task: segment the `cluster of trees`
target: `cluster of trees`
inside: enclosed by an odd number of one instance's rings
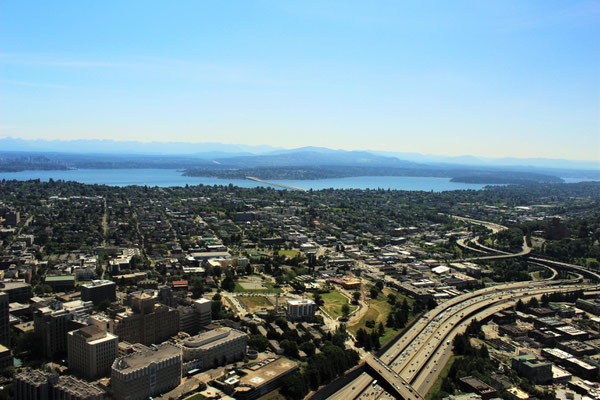
[[[411,309],[406,298],[401,302],[397,302],[395,297],[392,293],[388,297],[388,301],[392,306],[392,310],[388,315],[386,321],[386,326],[395,329],[400,329],[404,328],[409,318],[411,311]]]
[[[366,321],[366,327],[358,330],[356,336],[356,343],[358,347],[362,347],[368,350],[377,349],[381,346],[380,339],[384,334],[386,327],[396,330],[404,328],[409,320],[411,315],[415,315],[421,312],[426,308],[434,308],[436,305],[435,300],[426,305],[419,301],[415,302],[412,309],[405,297],[402,302],[398,301],[395,294],[391,293],[387,297],[387,302],[392,305],[392,308],[387,316],[385,324],[381,323],[377,324],[372,320]],[[371,329],[370,333],[366,328]]]
[[[372,350],[376,350],[380,348],[380,337],[385,333],[385,329],[382,323],[379,323],[377,327],[373,329],[369,334],[365,328],[361,328],[357,331],[356,338],[356,345],[363,348],[368,351]]]
[[[437,400],[441,399],[455,393],[457,389],[456,382],[461,378],[468,376],[473,376],[489,384],[492,382],[489,377],[497,368],[497,364],[490,359],[487,347],[484,344],[479,347],[471,345],[471,337],[484,337],[481,327],[481,323],[474,320],[467,328],[466,332],[455,336],[453,343],[453,351],[456,357],[447,375],[442,381],[440,392],[433,394],[432,399]]]
[[[371,298],[375,299],[379,296],[382,291],[384,287],[384,285],[383,281],[377,281],[375,285],[370,287],[369,291],[370,295]]]
[[[511,227],[511,228],[497,232],[497,233],[491,236],[494,241],[495,247],[504,250],[512,252],[517,252],[521,250],[523,245],[523,241],[524,233],[520,228],[516,227]]]
[[[488,261],[488,265],[493,272],[492,279],[497,282],[528,281],[532,279],[529,273],[530,267],[527,262],[514,259],[499,259],[499,260]]]
[[[585,217],[577,216],[566,221],[559,218],[552,218],[542,221],[534,221],[521,224],[518,227],[529,236],[535,232],[541,232],[541,236],[546,240],[539,251],[542,255],[559,261],[580,263],[594,269],[600,269],[600,245],[598,242],[600,239],[600,215],[596,212],[592,215],[586,215]],[[570,212],[566,208],[565,213]]]
[[[342,329],[337,331],[326,340],[321,348],[320,354],[314,354],[309,357],[305,368],[301,371],[284,378],[280,392],[284,396],[289,399],[298,400],[302,399],[307,395],[310,390],[317,390],[320,386],[330,382],[358,363],[360,358],[358,353],[354,350],[345,348],[344,344],[347,333]]]
[[[211,307],[212,316],[213,320],[222,319],[233,319],[234,316],[232,312],[227,312],[223,306],[221,293],[217,292],[213,297]]]
[[[558,292],[547,294],[542,295],[541,299],[542,305],[547,306],[551,302],[562,302],[575,303],[579,298],[583,298],[584,292],[582,289],[577,291],[566,292],[564,293]]]
[[[266,338],[258,332],[258,329],[253,324],[247,325],[250,332],[250,336],[248,342],[248,346],[259,351],[265,351],[269,345],[269,339],[278,341],[280,346],[288,357],[298,358],[300,349],[308,356],[315,354],[316,349],[324,343],[320,340],[314,338],[309,334],[305,332],[300,328],[296,329],[289,329],[287,318],[281,317],[266,316],[267,320],[276,324],[284,334],[279,334],[269,325],[267,325],[267,336]]]
[[[600,270],[600,245],[590,239],[571,238],[573,239],[566,238],[556,241],[549,241],[545,243],[542,250],[544,255],[557,260],[569,262],[578,262],[583,259],[583,264],[588,266],[593,269]]]

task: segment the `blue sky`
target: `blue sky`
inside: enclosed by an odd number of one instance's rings
[[[536,157],[600,160],[600,1],[485,1],[481,2],[317,1],[54,1],[0,0],[0,136],[57,139],[101,138],[122,140],[215,142],[296,147],[308,145],[348,149],[366,149],[453,155]]]

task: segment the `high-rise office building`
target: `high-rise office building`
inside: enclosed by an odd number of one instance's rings
[[[109,375],[113,361],[118,357],[118,336],[105,331],[94,325],[91,325],[68,333],[68,355],[69,367],[76,374],[91,380],[92,379]]]
[[[40,336],[42,341],[44,354],[47,358],[51,358],[58,354],[67,353],[67,332],[87,325],[87,321],[92,307],[92,302],[74,301],[65,303],[55,302],[47,307],[43,307],[34,312],[34,328],[36,333]]]
[[[94,280],[89,283],[81,285],[81,299],[84,301],[92,301],[94,305],[98,305],[100,303],[105,300],[114,301],[116,300],[116,283],[111,281],[105,280]]]

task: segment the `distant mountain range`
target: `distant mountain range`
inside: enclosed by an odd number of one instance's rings
[[[430,155],[410,152],[372,151],[348,151],[309,146],[293,149],[286,149],[265,145],[246,145],[218,143],[156,142],[101,140],[30,140],[6,137],[0,139],[0,151],[8,152],[63,153],[83,154],[144,155],[165,156],[169,155],[190,157],[209,160],[233,157],[247,157],[259,155],[280,155],[301,152],[317,153],[329,155],[337,154],[346,159],[356,156],[360,163],[361,158],[367,163],[375,160],[374,156],[381,156],[390,159],[394,158],[406,162],[433,164],[471,165],[486,166],[503,166],[536,167],[564,169],[577,169],[600,170],[600,160],[581,161],[561,159],[535,158],[488,158],[469,155],[457,156]]]
[[[542,159],[524,159],[508,158],[488,159],[471,156],[457,157],[430,156],[413,153],[404,153],[336,150],[318,147],[305,147],[294,149],[279,149],[268,146],[231,145],[218,143],[136,142],[123,142],[108,140],[94,140],[52,141],[5,138],[0,140],[0,171],[11,172],[26,170],[144,168],[164,168],[185,170],[187,175],[223,178],[243,178],[250,176],[266,179],[317,179],[359,176],[419,176],[451,178],[455,181],[478,183],[507,183],[560,182],[562,178],[576,178],[588,180],[600,180],[600,166],[598,162]]]

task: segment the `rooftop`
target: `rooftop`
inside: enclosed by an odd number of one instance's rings
[[[168,343],[164,343],[148,351],[136,352],[126,356],[118,358],[114,361],[112,368],[120,371],[125,374],[141,369],[153,362],[165,361],[174,357],[181,357],[181,349],[174,345]]]
[[[292,299],[288,300],[288,304],[295,305],[313,305],[316,303],[311,299],[307,299],[309,298],[305,299]]]
[[[102,389],[95,385],[78,379],[72,376],[67,375],[63,375],[58,377],[58,383],[54,386],[60,389],[65,392],[75,397],[80,398],[85,398],[91,396],[103,395],[106,393]]]
[[[107,285],[115,284],[115,282],[107,280],[93,280],[89,283],[86,283],[81,286],[84,287],[89,288]]]
[[[208,348],[213,346],[218,343],[225,341],[247,336],[246,333],[227,327],[222,327],[220,328],[214,329],[191,337],[183,341],[183,346],[189,348]]]
[[[59,275],[57,276],[47,276],[45,280],[47,282],[51,282],[70,281],[75,281],[75,276],[73,275]]]
[[[8,290],[26,287],[27,287],[31,286],[29,284],[25,282],[13,281],[4,281],[0,282],[0,288],[2,288],[2,290]]]
[[[82,336],[87,342],[91,344],[95,344],[110,340],[116,339],[116,336],[101,329],[95,325],[90,325],[85,327],[69,332],[70,335],[75,335]]]
[[[268,359],[262,362],[264,364],[253,370],[249,370],[247,374],[240,379],[240,385],[256,388],[263,385],[269,381],[277,378],[285,374],[298,368],[298,364],[296,362],[283,358],[279,358],[275,359]]]

